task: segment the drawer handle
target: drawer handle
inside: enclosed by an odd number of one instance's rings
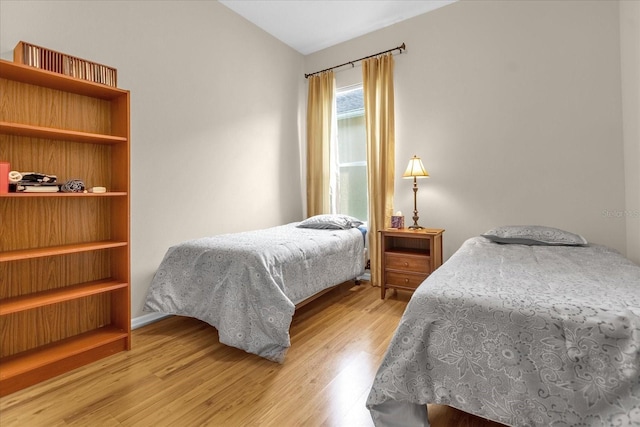
[[[410,281],[408,280],[410,279],[406,278],[404,279],[405,283],[408,283]]]
[[[409,263],[408,262],[404,262],[404,266],[407,267],[409,266]]]

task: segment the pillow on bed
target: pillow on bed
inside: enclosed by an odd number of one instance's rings
[[[494,242],[498,243],[532,245],[582,246],[588,245],[587,240],[582,236],[559,229],[543,226],[537,226],[528,225],[524,226],[505,226],[492,229],[481,235]]]
[[[345,229],[356,228],[363,224],[363,222],[354,217],[346,215],[334,214],[324,214],[311,217],[301,222],[298,227],[302,228],[325,229]]]

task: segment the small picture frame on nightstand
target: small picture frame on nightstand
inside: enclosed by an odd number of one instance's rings
[[[398,229],[403,229],[404,227],[404,216],[391,216],[391,228]]]

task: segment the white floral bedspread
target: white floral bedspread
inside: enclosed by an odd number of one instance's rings
[[[513,426],[640,426],[640,267],[604,246],[567,247],[499,245],[479,236],[469,240],[418,288],[407,307],[376,376],[367,403],[376,425],[428,425],[423,404],[433,403],[449,405],[479,416]]]
[[[183,315],[201,319],[218,329],[220,342],[281,363],[290,344],[289,329],[296,304],[326,288],[358,277],[364,273],[364,244],[363,233],[360,229],[338,230],[319,230],[298,228],[294,223],[268,229],[196,239],[169,248],[150,285],[144,307],[146,311]]]

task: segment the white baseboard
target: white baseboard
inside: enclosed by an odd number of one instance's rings
[[[160,320],[167,317],[171,316],[170,314],[156,313],[151,313],[131,319],[131,328],[136,329],[149,324]]]

